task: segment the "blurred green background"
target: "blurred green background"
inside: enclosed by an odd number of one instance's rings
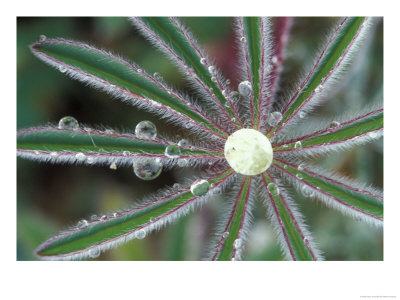
[[[156,117],[114,99],[104,93],[85,86],[66,77],[61,73],[36,59],[30,52],[28,46],[44,34],[48,37],[60,37],[87,42],[134,61],[150,73],[158,72],[175,87],[190,92],[190,88],[172,64],[137,33],[126,18],[27,18],[17,18],[17,129],[57,122],[62,116],[73,115],[79,122],[93,126],[102,125],[133,132],[136,124],[145,119],[153,121],[161,135],[186,135],[182,130],[158,121]],[[176,182],[181,178],[192,174],[193,170],[183,168],[164,172],[155,180],[149,182],[140,180],[134,176],[132,169],[127,167],[114,170],[104,167],[45,164],[17,159],[17,260],[35,260],[33,250],[46,239],[83,218],[89,219],[92,214],[100,214],[127,206],[158,189]],[[223,200],[217,199],[190,215],[142,240],[134,240],[116,249],[103,253],[97,260],[201,260],[218,217],[218,208]],[[383,231],[351,219],[321,204],[295,194],[295,198],[327,260],[383,260]],[[381,20],[376,27],[373,35],[362,50],[361,58],[355,61],[354,67],[334,96],[310,116],[315,119],[342,113],[348,110],[356,111],[365,105],[383,97],[383,37]],[[236,51],[230,18],[209,18],[192,17],[182,19],[195,34],[199,41],[216,60],[216,64],[231,80],[234,87],[237,83]],[[290,85],[304,67],[309,65],[316,50],[334,22],[335,18],[297,18],[294,22],[281,86]],[[383,182],[383,139],[374,143],[318,159],[318,162],[331,169],[382,188]],[[265,208],[258,203],[254,215],[254,225],[245,254],[247,260],[279,260],[283,259],[265,216]]]

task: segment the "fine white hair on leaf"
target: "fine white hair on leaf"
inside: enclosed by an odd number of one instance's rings
[[[228,225],[232,214],[237,213],[234,209],[237,198],[240,192],[240,185],[236,183],[243,182],[245,179],[243,175],[236,174],[235,184],[230,191],[223,194],[222,199],[223,203],[220,208],[217,222],[214,226],[214,231],[208,243],[208,247],[205,249],[204,254],[205,260],[210,260],[214,258],[224,239],[223,235],[226,231],[227,223]],[[252,180],[249,189],[249,196],[244,213],[243,223],[241,229],[239,230],[237,239],[240,239],[240,246],[236,249],[234,257],[231,258],[234,260],[241,260],[245,249],[245,245],[252,225],[254,204],[256,197],[254,187],[254,180]]]
[[[351,64],[359,49],[363,44],[373,23],[374,18],[368,17],[363,22],[358,31],[342,56],[328,75],[324,80],[302,105],[300,108],[298,108],[286,122],[284,127],[298,123],[302,118],[299,113],[306,114],[310,112],[318,105],[322,104],[324,100],[328,99],[328,96],[333,88],[336,87],[336,83],[341,79],[344,73],[349,69]],[[333,29],[333,33],[327,37],[327,41],[336,34],[337,36],[336,30],[341,27],[342,21],[340,21]],[[290,103],[289,99],[293,99],[298,91],[294,90],[291,97],[286,100],[283,111],[287,110],[288,106]],[[317,55],[315,60],[314,67],[318,64],[321,56]],[[304,82],[304,78],[297,86],[302,86]],[[319,52],[322,54],[326,46]]]
[[[270,141],[275,145],[282,145],[304,140],[312,137],[321,135],[339,130],[344,126],[350,126],[355,123],[375,116],[383,111],[381,101],[367,106],[356,112],[350,111],[346,111],[343,115],[332,118],[323,119],[319,118],[308,119],[300,124],[296,124],[296,126],[289,126],[273,137]],[[310,147],[304,147],[291,151],[278,152],[274,154],[290,155],[298,157],[321,155],[335,151],[341,151],[360,145],[377,140],[383,136],[383,128],[382,128],[354,135],[353,137],[348,139],[330,142],[326,140],[323,144]],[[332,123],[335,126],[332,128]]]
[[[297,228],[299,234],[308,241],[308,246],[316,260],[324,260],[324,258],[308,227],[305,223],[305,219],[299,210],[296,204],[292,199],[292,197],[286,187],[281,182],[279,179],[275,179],[275,183],[278,187],[280,196],[287,206],[287,208],[290,212],[292,220],[291,221]],[[293,260],[290,249],[279,221],[278,216],[273,206],[268,189],[260,176],[257,176],[256,183],[257,181],[257,190],[259,197],[267,209],[267,217],[271,222],[275,234],[282,250],[285,255],[287,260]]]
[[[202,126],[197,122],[170,107],[148,98],[134,94],[125,89],[70,65],[64,63],[55,58],[51,57],[46,54],[41,52],[35,48],[36,43],[31,46],[32,53],[41,60],[54,68],[58,69],[62,68],[64,73],[74,79],[94,88],[103,90],[112,97],[157,115],[168,124],[172,124],[183,127],[194,134],[210,139],[216,139],[220,138],[212,131]],[[137,73],[137,70],[141,70],[141,75],[145,77],[152,78],[151,76],[134,64],[105,50],[99,49],[84,43],[59,38],[49,40],[46,42],[68,43],[72,43],[80,46],[82,51],[98,51],[108,56],[109,61],[118,60],[132,67],[128,72]],[[181,99],[185,99],[202,114],[205,115],[199,106],[190,103],[191,98],[186,98],[173,89],[162,84],[163,88]]]
[[[235,179],[235,173],[232,173],[221,180],[215,183],[205,195],[196,197],[194,196],[183,204],[164,214],[153,220],[151,220],[139,227],[128,232],[117,236],[109,240],[104,240],[87,248],[71,253],[62,255],[44,256],[37,254],[39,258],[47,260],[77,260],[89,258],[91,255],[91,251],[96,251],[100,253],[116,247],[133,239],[137,238],[137,232],[140,231],[144,238],[153,231],[158,231],[165,227],[167,224],[175,222],[179,218],[202,206],[206,202],[215,197],[215,193],[218,193],[230,186]],[[190,186],[193,181],[186,180],[182,185],[165,188],[147,197],[136,203],[127,209],[118,211],[106,216],[106,221],[102,221],[100,216],[98,220],[86,221],[86,226],[82,229],[84,230],[94,226],[100,222],[107,222],[107,220],[112,220],[116,218],[124,218],[128,215],[153,204],[158,201],[165,201],[176,195],[190,191]],[[64,238],[80,230],[79,224],[61,232],[41,245],[35,252],[38,253],[49,244],[59,239]]]
[[[83,127],[85,129],[71,130],[60,130],[55,124],[48,124],[50,125],[18,131],[18,135],[22,136],[26,133],[37,131],[70,131],[73,133],[85,133],[91,138],[93,145],[99,151],[95,151],[84,146],[76,150],[71,151],[70,149],[57,150],[51,149],[51,144],[44,149],[17,149],[17,156],[27,159],[48,163],[61,164],[81,164],[88,165],[109,166],[113,168],[117,168],[121,166],[130,166],[134,163],[144,162],[149,158],[159,159],[160,162],[165,170],[178,166],[179,167],[196,167],[209,165],[210,161],[214,164],[220,164],[224,159],[224,157],[213,155],[212,151],[207,155],[181,155],[176,158],[169,158],[163,153],[157,154],[151,153],[147,153],[143,150],[138,153],[132,153],[123,149],[119,150],[107,151],[101,147],[97,147],[92,136],[99,135],[112,135],[116,137],[138,139],[130,133],[118,133],[114,130],[110,133],[98,129]],[[150,140],[150,142],[167,146],[176,143],[162,136],[158,136],[157,140]],[[205,148],[193,145],[180,147],[195,150],[209,150],[209,148]],[[218,150],[224,151],[220,149],[214,149]]]
[[[372,197],[383,202],[383,195],[382,191],[376,188],[339,174],[321,169],[314,165],[302,163],[303,171],[323,180],[348,190],[353,193],[358,193]],[[357,220],[361,220],[371,225],[378,227],[383,227],[383,221],[360,211],[354,207],[346,205],[339,199],[333,196],[329,193],[316,186],[306,184],[312,190],[312,194],[307,197],[313,199],[317,199],[329,207],[331,207],[339,211],[345,215],[349,216]],[[271,170],[274,174],[279,176],[289,183],[297,190],[301,192],[306,182],[291,175],[275,165],[272,165]]]
[[[173,49],[168,43],[169,42],[163,40],[138,17],[132,17],[130,20],[137,30],[154,46],[165,55],[169,60],[173,62],[180,72],[184,75],[184,79],[188,81],[197,94],[207,103],[207,110],[219,112],[219,119],[218,124],[231,132],[235,128],[228,113],[216,97],[213,91],[199,79],[196,73],[191,66],[186,63]],[[193,47],[198,56],[199,62],[201,61],[208,68],[213,67],[212,75],[215,79],[217,85],[221,91],[225,91],[226,96],[230,94],[230,87],[227,80],[218,69],[213,61],[206,55],[205,51],[201,48],[191,32],[176,18],[170,18],[171,22],[175,25],[177,29],[185,40]],[[237,105],[231,101],[234,110],[237,109]]]

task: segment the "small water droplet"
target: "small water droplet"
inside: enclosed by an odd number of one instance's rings
[[[84,219],[83,219],[79,221],[77,225],[78,228],[83,229],[87,227],[88,225],[88,221]]]
[[[159,81],[163,80],[162,76],[157,72],[156,71],[153,75],[154,79],[158,80]]]
[[[272,64],[276,65],[278,62],[278,58],[275,54],[271,59]]]
[[[135,129],[135,133],[138,138],[145,139],[155,139],[157,132],[156,127],[152,122],[145,120],[146,121],[142,121],[137,124]]]
[[[39,151],[35,150],[34,153],[37,155],[39,155]]]
[[[295,149],[301,148],[302,146],[302,142],[301,141],[297,141],[294,146]]]
[[[248,81],[243,81],[239,83],[238,87],[238,91],[243,97],[247,97],[251,94],[252,90],[252,87],[250,82]]]
[[[314,192],[312,188],[307,185],[303,185],[301,188],[301,192],[303,196],[309,198],[309,197],[313,197],[314,196]]]
[[[143,229],[141,229],[135,232],[135,237],[138,239],[142,239],[146,237],[146,231]]]
[[[303,239],[303,240],[305,244],[308,244],[308,240],[305,236]]]
[[[369,132],[368,135],[370,138],[377,138],[379,135],[379,133],[375,131],[371,131],[373,132]]]
[[[46,36],[42,34],[42,35],[39,36],[38,41],[41,43],[45,42],[47,39],[47,37]]]
[[[286,165],[284,165],[284,169],[287,169],[289,167]]]
[[[301,173],[297,173],[299,174],[296,174],[296,177],[301,180],[302,178],[303,180],[303,175]]]
[[[180,156],[181,152],[179,146],[175,145],[168,145],[165,149],[165,150],[164,154],[169,158],[178,158]]]
[[[91,221],[95,221],[98,220],[98,216],[95,214],[91,216],[90,219]]]
[[[296,168],[301,171],[302,170],[304,169],[304,165],[302,164],[301,164]]]
[[[52,152],[51,151],[50,156],[54,157],[58,156],[58,153],[56,152]]]
[[[114,162],[112,163],[111,163],[109,168],[113,170],[117,170],[117,166],[115,162]]]
[[[179,139],[178,146],[181,147],[188,147],[190,146],[190,142],[186,139],[181,139],[180,141]]]
[[[211,79],[213,82],[216,82],[217,80],[215,76],[212,76]]]
[[[206,58],[202,57],[200,60],[200,63],[204,65],[206,62]]]
[[[269,183],[267,187],[270,193],[274,196],[280,195],[279,194],[279,189],[276,184],[272,183]]]
[[[226,82],[227,86],[228,85],[231,83],[230,79],[227,79]]]
[[[229,236],[229,232],[225,231],[227,232],[225,232],[222,234],[222,238],[225,239]]]
[[[302,111],[299,112],[299,117],[302,118],[304,118],[306,115],[306,113]]]
[[[106,215],[102,215],[99,220],[102,222],[104,222],[108,220],[108,216]]]
[[[195,181],[194,181],[191,186],[191,191],[194,196],[200,196],[205,195],[209,190],[209,186],[210,188],[208,181],[207,181],[203,179],[199,179]]]
[[[239,238],[234,241],[234,245],[235,249],[237,249],[241,247],[242,245],[242,240]]]
[[[123,155],[125,156],[129,156],[131,153],[128,151],[123,151]]]
[[[65,129],[72,130],[70,129],[74,130],[79,128],[79,124],[77,120],[74,118],[70,116],[66,116],[66,117],[61,118],[58,124],[58,128],[61,129]]]
[[[182,167],[186,167],[188,164],[188,160],[183,158],[184,159],[179,159],[178,162],[178,166]]]
[[[86,158],[85,154],[84,154],[80,152],[81,153],[77,153],[75,156],[76,160],[80,161],[84,161]]]
[[[340,123],[336,121],[332,121],[329,126],[329,130],[330,128],[331,130],[336,128],[340,126],[341,124]]]
[[[179,183],[175,183],[173,186],[174,189],[178,190],[180,188],[180,184]]]
[[[94,249],[90,249],[89,252],[89,256],[92,258],[96,258],[100,256],[100,249],[98,248],[92,248]]]
[[[315,90],[315,93],[319,93],[322,92],[323,88],[324,87],[320,84]]]
[[[222,90],[222,94],[225,98],[226,94],[226,90]]]
[[[276,111],[271,113],[270,113],[268,121],[268,123],[271,127],[275,127],[276,126],[281,122],[282,118],[282,114],[280,112]]]
[[[115,130],[111,129],[106,129],[104,132],[107,134],[115,134],[116,133]]]
[[[237,101],[240,99],[240,95],[239,92],[235,91],[232,91],[229,96],[229,98],[233,101]]]
[[[136,176],[141,179],[146,180],[152,180],[158,177],[161,173],[163,166],[161,162],[160,158],[145,158],[140,160],[133,163],[133,169]]]
[[[60,68],[59,66],[59,71],[62,73],[64,73],[68,70],[66,68],[61,66]]]
[[[139,68],[140,69],[137,69],[138,74],[139,73],[142,73],[143,71],[143,70]]]
[[[246,38],[247,37],[243,36],[240,38],[240,42],[245,43],[246,42]]]
[[[208,69],[209,73],[213,75],[214,75],[216,70],[214,66],[209,66]]]
[[[234,117],[232,117],[231,120],[232,122],[236,122],[236,118]]]

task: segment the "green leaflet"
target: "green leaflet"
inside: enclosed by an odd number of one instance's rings
[[[253,116],[254,128],[258,128],[258,118],[260,102],[261,101],[260,96],[261,81],[260,77],[262,70],[262,58],[263,54],[261,45],[262,41],[261,24],[262,20],[258,17],[246,17],[242,19],[245,31],[245,34],[250,71],[253,93],[252,91],[253,103]]]
[[[307,239],[304,236],[296,220],[287,205],[281,194],[273,194],[269,192],[269,198],[272,208],[280,226],[280,230],[281,230],[288,248],[293,260],[315,260]],[[262,176],[265,185],[265,189],[267,189],[268,184],[272,183],[271,179],[267,173],[263,173]]]
[[[301,148],[297,148],[298,151],[305,149],[321,146],[328,146],[331,144],[338,144],[347,142],[353,138],[357,138],[361,136],[380,129],[383,128],[383,112],[384,111],[380,110],[359,120],[354,122],[352,121],[346,124],[341,127],[324,130],[308,138],[301,139]],[[274,148],[274,151],[285,151],[290,150],[295,148],[296,141],[292,141],[288,143],[285,143],[285,147],[281,146]]]
[[[235,202],[230,220],[229,220],[224,233],[228,233],[228,235],[222,237],[220,242],[218,246],[217,252],[212,260],[221,260],[230,261],[234,257],[238,256],[237,252],[241,250],[242,245],[234,244],[238,240],[243,245],[243,241],[240,236],[242,228],[242,224],[248,209],[247,205],[248,203],[251,184],[251,176],[246,176],[243,181],[242,185]]]
[[[139,139],[132,135],[122,134],[107,134],[103,132],[95,130],[88,132],[84,130],[68,130],[49,127],[43,127],[19,131],[17,138],[17,148],[20,150],[54,152],[59,152],[66,155],[70,154],[73,155],[78,152],[96,154],[123,155],[123,151],[129,151],[129,155],[163,156],[168,143],[157,140],[147,140]],[[208,156],[223,156],[223,152],[217,152],[201,149],[196,149],[180,148],[181,156],[195,157]]]
[[[35,44],[31,46],[32,51],[41,59],[60,68],[66,68],[79,76],[78,79],[83,80],[83,78],[91,82],[100,83],[116,93],[127,94],[133,98],[138,99],[140,105],[147,105],[158,109],[165,110],[167,109],[158,107],[161,104],[171,109],[169,112],[179,116],[179,114],[186,116],[186,121],[194,121],[198,124],[221,136],[227,135],[214,125],[210,120],[200,113],[193,107],[184,102],[157,82],[152,80],[139,69],[131,64],[107,52],[82,43],[60,39],[50,39],[44,42]]]
[[[232,109],[222,93],[221,89],[216,82],[212,80],[212,75],[204,64],[200,63],[202,58],[190,39],[184,34],[174,21],[167,17],[143,17],[138,19],[156,35],[156,39],[160,39],[173,53],[165,51],[173,56],[176,55],[180,58],[178,60],[188,68],[191,68],[201,82],[206,85],[211,92],[210,96],[215,98],[221,105],[221,108],[226,110],[231,118],[235,120],[235,124],[240,125]]]
[[[334,37],[332,41],[325,50],[325,52],[315,67],[310,77],[303,83],[304,85],[299,90],[295,97],[284,110],[282,119],[279,125],[275,127],[268,133],[268,138],[272,135],[284,125],[300,107],[307,102],[319,86],[322,83],[331,75],[330,71],[334,70],[336,65],[341,63],[342,60],[346,54],[346,51],[352,47],[354,40],[359,32],[365,20],[365,17],[349,17],[340,27],[337,32],[333,35]]]
[[[104,221],[97,221],[89,223],[86,228],[69,230],[49,240],[40,246],[36,251],[37,255],[43,258],[63,259],[86,252],[90,247],[97,246],[103,246],[107,247],[110,243],[117,242],[121,242],[121,238],[132,238],[132,234],[143,228],[148,232],[152,230],[151,225],[155,222],[166,224],[168,217],[177,218],[171,214],[178,210],[185,214],[189,211],[184,209],[200,197],[195,196],[191,193],[190,188],[186,188],[171,195],[166,196],[154,202],[143,205],[138,208],[122,213],[118,216],[114,217],[110,217]],[[210,184],[215,184],[210,190],[217,188],[220,184],[234,173],[233,169],[229,169],[208,180]]]
[[[275,159],[273,163],[277,168],[290,177],[303,182],[314,192],[321,193],[333,199],[334,202],[350,212],[357,212],[366,217],[371,218],[377,221],[383,221],[383,202],[378,195],[374,195],[365,191],[357,191],[354,189],[350,189],[347,185],[336,182],[323,177],[306,169],[300,170],[294,165]]]

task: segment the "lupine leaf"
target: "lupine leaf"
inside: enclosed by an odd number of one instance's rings
[[[231,100],[227,97],[223,95],[222,91],[226,89],[226,84],[215,71],[213,75],[208,68],[216,66],[210,65],[202,51],[191,38],[190,35],[175,18],[161,17],[138,17],[133,19],[134,23],[143,34],[150,37],[150,40],[155,42],[154,44],[160,48],[172,58],[184,72],[188,72],[193,79],[201,88],[205,90],[208,97],[212,98],[219,107],[221,113],[227,114],[230,120],[234,120],[237,126],[241,126],[240,119],[235,109]]]
[[[380,137],[382,133],[383,123],[383,109],[378,109],[355,119],[342,124],[338,124],[333,127],[318,131],[306,136],[280,144],[274,146],[274,153],[285,152],[291,152],[296,151],[300,152],[306,150],[320,149],[324,151],[328,150],[330,146],[346,146],[346,144],[356,143],[360,142],[364,139]],[[296,147],[296,143],[300,142],[301,146]]]
[[[81,258],[90,255],[90,251],[97,250],[105,250],[115,245],[129,240],[135,238],[143,238],[153,230],[161,227],[165,224],[172,221],[178,217],[186,214],[194,207],[196,207],[212,193],[214,189],[218,188],[231,177],[234,173],[232,169],[228,169],[208,179],[209,185],[213,184],[208,193],[204,196],[194,196],[191,191],[190,187],[182,189],[153,202],[148,203],[131,210],[119,213],[114,216],[105,217],[96,221],[89,222],[83,226],[77,227],[66,231],[42,244],[35,252],[38,256],[45,259],[68,259]]]
[[[338,209],[343,212],[354,217],[360,218],[374,224],[382,226],[383,221],[383,201],[382,196],[377,193],[372,192],[366,189],[361,189],[328,177],[321,175],[306,168],[289,163],[279,159],[274,159],[273,165],[278,169],[299,189],[304,188],[308,189],[316,197],[331,206]]]
[[[280,231],[286,245],[285,249],[288,249],[290,257],[294,260],[317,260],[316,251],[312,249],[311,242],[311,236],[305,234],[304,230],[301,229],[299,217],[298,216],[299,212],[296,211],[297,217],[295,215],[282,194],[278,192],[272,192],[268,191],[269,203],[268,207],[273,218],[277,220],[277,226],[279,231]],[[268,190],[268,185],[273,184],[276,186],[271,176],[267,173],[263,173],[262,178],[265,190]],[[278,187],[275,191],[278,191]]]
[[[267,136],[271,136],[282,129],[286,125],[290,123],[299,114],[300,110],[310,102],[312,98],[317,96],[322,90],[332,77],[336,70],[340,69],[346,60],[347,57],[355,46],[355,39],[358,37],[363,26],[366,21],[364,17],[350,17],[344,19],[330,39],[327,44],[312,70],[284,109],[282,119],[279,125],[270,129]]]
[[[30,48],[34,54],[45,62],[59,69],[74,78],[101,88],[114,95],[140,107],[143,107],[157,113],[165,113],[203,129],[210,133],[223,137],[227,135],[219,128],[213,122],[187,101],[172,90],[152,77],[136,66],[122,59],[107,52],[82,43],[60,39],[49,39],[45,41],[33,44]]]
[[[76,160],[92,164],[108,162],[107,159],[130,160],[135,157],[165,157],[165,148],[172,143],[160,140],[140,139],[133,135],[129,134],[109,133],[97,130],[80,129],[70,130],[53,127],[38,127],[19,131],[17,137],[17,151],[18,155],[33,159],[38,158],[43,158],[46,156],[50,159],[66,160],[71,161]],[[180,147],[181,154],[178,159],[194,159],[223,157],[223,153],[207,149],[190,146],[184,147]],[[86,157],[75,157],[79,153],[83,153]],[[86,160],[91,157],[93,160]]]
[[[249,65],[248,68],[248,77],[249,81],[252,85],[252,92],[250,98],[251,115],[253,120],[254,128],[258,128],[258,124],[260,93],[261,83],[262,61],[264,58],[263,47],[261,47],[262,41],[261,22],[262,22],[261,18],[257,17],[244,17],[243,22],[246,42],[244,46],[248,48],[245,51],[247,60]]]
[[[243,246],[244,240],[243,242],[242,231],[245,218],[248,213],[248,204],[250,192],[251,184],[251,177],[248,176],[244,178],[240,189],[233,207],[232,212],[228,221],[225,227],[224,232],[219,241],[216,252],[213,257],[213,260],[225,260],[240,259],[240,252]]]

